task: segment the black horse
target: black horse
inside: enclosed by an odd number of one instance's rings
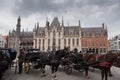
[[[3,51],[0,51],[0,80],[2,80],[3,77],[5,72],[8,68],[8,63],[9,65],[7,58],[4,54]]]
[[[2,48],[0,50],[0,80],[1,80],[6,70],[10,67],[11,67],[11,65],[13,61],[16,57],[17,52],[13,49],[9,48],[10,49]]]
[[[68,48],[66,48],[62,50],[58,50],[54,52],[55,51],[49,52],[42,52],[40,53],[40,57],[38,63],[38,65],[34,66],[38,68],[39,66],[41,71],[41,76],[45,76],[45,70],[44,70],[46,65],[49,65],[51,67],[52,75],[52,80],[57,79],[56,74],[57,71],[60,64],[62,58],[67,56],[68,52]]]

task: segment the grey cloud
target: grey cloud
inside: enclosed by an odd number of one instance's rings
[[[6,2],[6,0],[0,0],[0,9],[3,9]]]
[[[37,13],[45,15],[52,13],[55,13],[59,15],[63,14],[67,12],[67,13],[71,12],[77,14],[77,15],[81,15],[82,14],[86,16],[90,16],[94,14],[101,14],[101,16],[108,19],[109,17],[109,20],[116,19],[116,18],[119,19],[118,16],[120,16],[120,9],[119,11],[120,5],[120,0],[67,0],[62,3],[60,3],[59,4],[59,0],[55,0],[57,1],[58,1],[58,3],[55,3],[53,2],[54,0],[23,0],[19,1],[21,0],[16,0],[15,3],[15,7],[13,9],[14,14],[21,14],[23,16],[29,16],[33,14]],[[113,9],[112,6],[114,5],[118,5],[119,6]],[[74,16],[73,14],[72,16]]]
[[[15,6],[17,6],[13,8],[14,12],[14,13],[19,14],[19,13],[25,15],[23,16],[28,16],[35,13],[47,13],[45,14],[52,12],[56,12],[54,13],[58,12],[58,13],[65,10],[66,9],[72,6],[72,4],[73,0],[70,0],[71,3],[68,2],[70,1],[65,1],[67,2],[59,4],[57,3],[58,4],[55,3],[51,0],[22,0],[22,2],[18,1],[15,2]]]

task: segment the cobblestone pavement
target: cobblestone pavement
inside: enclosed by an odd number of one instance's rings
[[[29,74],[25,74],[24,72],[21,74],[14,74],[14,68],[8,70],[5,75],[5,80],[51,80],[51,72],[50,67],[46,67],[46,72],[47,76],[42,78],[40,76],[40,71],[38,70],[36,70],[32,68],[31,69]],[[59,71],[57,73],[58,80],[101,80],[100,70],[96,70],[93,72],[89,72],[89,75],[90,79],[86,79],[84,73],[81,73],[75,70],[74,69],[71,75],[67,75],[63,70],[62,68],[59,68]],[[113,75],[113,77],[108,77],[108,80],[120,80],[120,69],[118,68],[113,67],[111,68]]]

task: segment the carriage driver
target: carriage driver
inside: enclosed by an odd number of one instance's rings
[[[23,63],[25,60],[25,54],[23,49],[21,48],[20,47],[18,58],[18,62],[19,70],[19,74],[21,74],[22,73]]]

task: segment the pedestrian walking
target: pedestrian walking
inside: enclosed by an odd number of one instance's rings
[[[19,70],[19,74],[23,73],[22,72],[23,67],[23,63],[25,60],[25,54],[23,49],[20,49],[18,57],[18,62]]]

